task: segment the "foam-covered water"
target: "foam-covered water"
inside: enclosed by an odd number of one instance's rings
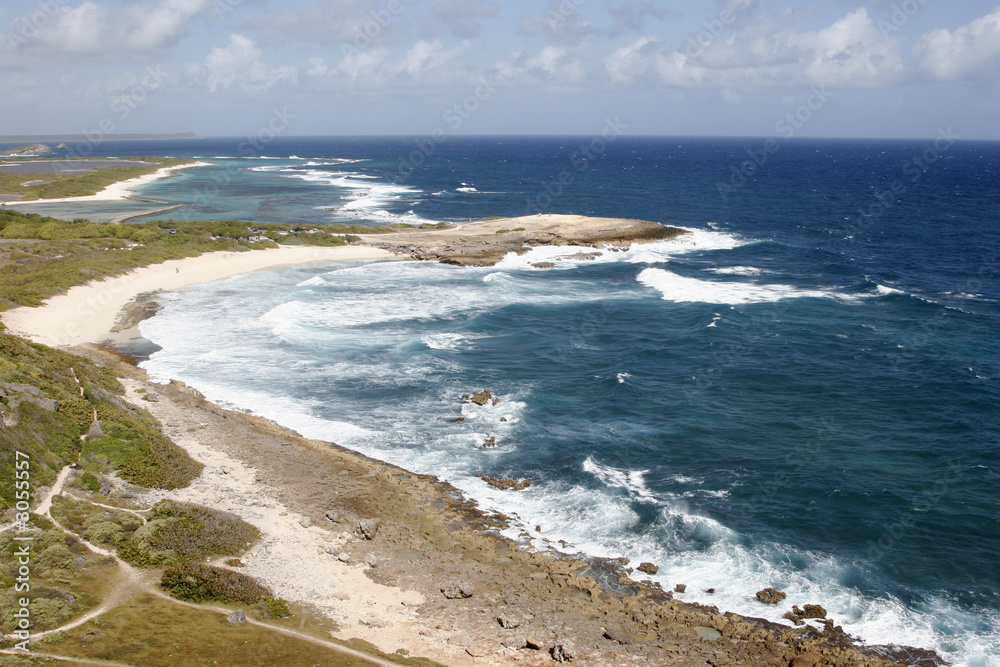
[[[420,169],[403,174],[396,167],[413,148],[405,140],[297,140],[269,148],[267,154],[301,156],[246,164],[276,169],[239,172],[214,203],[221,218],[231,203],[253,219],[378,223],[380,219],[459,220],[530,212],[542,200],[551,211],[652,219],[693,230],[677,239],[619,249],[542,247],[483,268],[396,261],[331,265],[248,275],[163,296],[163,309],[141,329],[162,348],[145,364],[150,374],[186,380],[214,400],[263,414],[310,436],[328,439],[408,468],[444,477],[482,504],[516,518],[508,536],[535,546],[657,563],[662,585],[687,584],[683,598],[779,622],[791,604],[821,603],[845,630],[870,642],[934,647],[959,666],[994,666],[1000,657],[998,476],[1000,341],[999,151],[996,145],[955,145],[893,204],[873,215],[874,192],[901,175],[900,164],[924,148],[920,143],[787,142],[761,173],[733,192],[719,189],[752,142],[622,139],[553,196],[544,188],[567,167],[577,139],[468,139],[445,144]],[[498,491],[474,475],[532,479],[524,491]],[[460,395],[487,388],[502,399],[496,406],[463,403]],[[771,585],[789,594],[781,606],[762,605],[753,593]],[[225,155],[203,145],[199,154]]]

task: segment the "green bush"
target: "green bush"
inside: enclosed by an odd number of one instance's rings
[[[253,604],[264,598],[271,598],[271,591],[252,578],[241,573],[213,567],[198,563],[188,563],[168,568],[162,574],[160,586],[171,595],[180,599],[194,602],[213,601]]]
[[[287,618],[291,616],[291,612],[288,607],[286,601],[281,598],[271,597],[266,597],[261,601],[262,609],[269,618]]]
[[[259,538],[259,531],[235,515],[191,504],[165,500],[157,504],[147,516],[147,523],[136,530],[118,549],[119,557],[136,566],[143,567],[174,564],[198,560],[212,556],[237,556],[243,554],[249,546]]]
[[[100,545],[108,545],[113,547],[118,545],[125,535],[125,531],[122,526],[117,523],[109,521],[103,521],[90,526],[85,533],[84,536],[89,542]]]
[[[79,480],[82,485],[93,493],[97,493],[101,487],[101,482],[94,474],[86,470],[80,477]]]

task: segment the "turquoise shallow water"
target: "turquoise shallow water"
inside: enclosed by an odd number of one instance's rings
[[[566,549],[657,562],[663,584],[688,583],[686,598],[777,620],[784,609],[763,608],[752,595],[767,585],[787,591],[789,604],[822,603],[846,630],[872,643],[906,643],[936,648],[960,665],[996,665],[1000,659],[998,477],[1000,342],[999,146],[958,142],[938,151],[928,142],[787,142],[744,182],[736,177],[760,141],[620,138],[580,164],[590,138],[456,139],[439,147],[412,173],[398,167],[415,146],[409,139],[278,139],[262,155],[238,157],[235,141],[205,140],[152,148],[215,163],[145,188],[143,195],[184,204],[170,215],[310,223],[461,220],[544,210],[652,219],[693,229],[690,237],[581,260],[560,249],[541,249],[486,269],[400,262],[321,266],[244,276],[166,296],[162,313],[142,325],[145,335],[164,348],[145,364],[152,373],[182,379],[219,401],[248,408],[298,429],[449,480],[484,504],[517,516],[537,547],[566,540]],[[523,493],[500,493],[473,477],[476,473],[531,478],[535,484]],[[503,399],[496,407],[463,406],[459,395],[487,387]],[[931,148],[937,155],[914,173],[913,160]],[[129,155],[124,144],[108,147],[108,154]],[[544,259],[557,265],[545,271],[529,265]],[[492,435],[500,447],[480,447]]]

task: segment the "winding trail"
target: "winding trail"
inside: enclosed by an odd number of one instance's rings
[[[80,617],[62,626],[30,635],[33,641],[61,632],[69,631],[105,614],[142,593],[153,595],[178,605],[228,616],[233,610],[211,605],[186,602],[171,597],[158,588],[155,573],[138,569],[120,559],[115,552],[94,545],[78,534],[65,527],[51,515],[52,499],[58,495],[63,495],[66,481],[72,470],[73,466],[66,466],[59,473],[51,489],[32,512],[37,515],[47,517],[59,529],[75,537],[92,552],[112,558],[118,567],[117,580],[101,605]],[[273,625],[247,617],[246,623],[276,632],[384,667],[398,667],[398,663],[389,662],[373,655],[298,631]],[[139,667],[124,663],[33,652],[29,654],[10,649],[3,649],[0,654],[39,657],[81,664],[109,667]],[[124,512],[135,513],[149,510],[130,510],[85,500],[93,505]],[[66,493],[67,496],[82,500],[72,494]],[[12,528],[15,524],[3,528]]]

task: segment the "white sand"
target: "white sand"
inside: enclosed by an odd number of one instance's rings
[[[65,293],[48,299],[43,306],[35,308],[23,307],[4,312],[0,317],[12,333],[49,346],[69,346],[108,339],[121,309],[136,295],[157,290],[172,290],[195,284],[218,280],[242,273],[284,266],[324,261],[372,259],[392,257],[392,253],[376,248],[348,246],[330,247],[306,246],[284,246],[274,249],[207,253],[197,257],[169,261],[134,270],[125,275],[73,287]]]
[[[117,201],[126,199],[131,196],[132,190],[138,187],[169,176],[177,170],[203,166],[210,166],[210,163],[202,162],[196,162],[187,164],[160,168],[156,172],[111,184],[96,194],[87,196],[46,199],[39,199],[23,201],[6,201],[5,206],[16,206],[22,204],[53,203],[99,201]]]

